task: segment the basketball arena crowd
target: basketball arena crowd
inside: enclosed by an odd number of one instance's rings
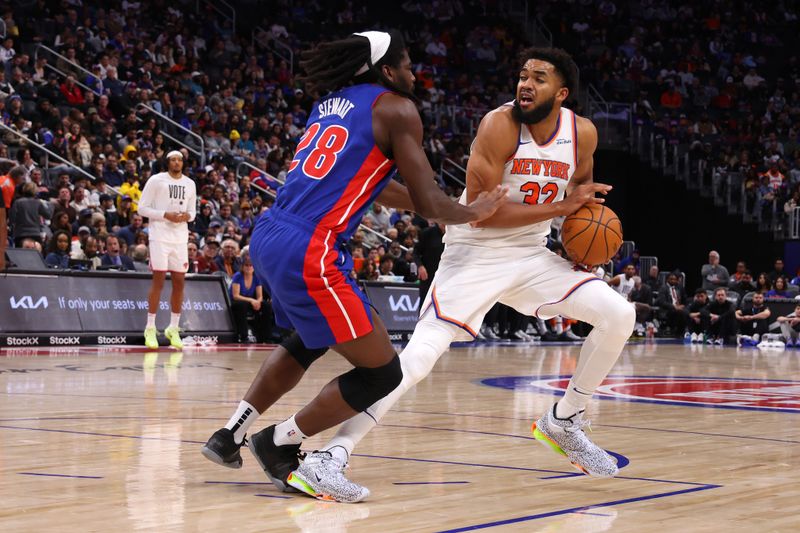
[[[0,2],[3,36],[0,51],[0,181],[10,201],[8,247],[36,249],[50,268],[148,271],[148,223],[137,212],[137,202],[147,178],[165,169],[164,155],[175,148],[184,152],[184,173],[196,181],[199,203],[189,242],[189,272],[224,275],[229,283],[241,283],[249,236],[258,217],[271,207],[277,189],[284,179],[313,102],[319,97],[298,81],[300,52],[319,42],[376,26],[401,30],[407,42],[417,78],[416,93],[425,129],[424,147],[434,170],[452,162],[464,168],[476,124],[486,112],[514,98],[520,49],[531,44],[517,14],[504,11],[505,2],[482,0],[405,1],[390,16],[372,3],[299,1],[238,2],[254,30],[243,32],[208,2],[38,0],[30,2]],[[540,24],[551,32],[553,44],[571,52],[580,70],[582,84],[593,84],[608,100],[630,104],[633,121],[673,143],[689,144],[693,158],[706,160],[708,167],[744,173],[748,203],[767,217],[781,218],[800,203],[800,64],[795,47],[799,2],[689,1],[550,0],[533,3]],[[745,261],[711,252],[706,265],[674,265],[659,269],[657,243],[640,243],[644,251],[627,247],[598,272],[637,307],[636,335],[673,336],[695,342],[732,343],[738,334],[757,339],[777,317],[764,316],[765,299],[794,299],[800,288],[800,277],[784,272],[780,257],[770,272],[750,271]],[[355,260],[353,278],[418,283],[425,293],[442,251],[442,228],[409,212],[396,211],[374,204],[349,245]],[[499,304],[486,316],[481,338],[572,340],[585,333],[580,323],[531,319]],[[787,342],[796,342],[800,321],[793,313],[779,319]],[[447,195],[458,199],[463,189],[448,173],[436,176]],[[258,341],[273,341],[288,333],[269,326],[254,332]],[[702,286],[685,287],[685,269],[701,272]],[[555,230],[550,247],[563,254]],[[263,306],[261,320],[270,321],[269,306]],[[252,314],[243,300],[239,311]]]

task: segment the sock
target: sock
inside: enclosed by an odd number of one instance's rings
[[[256,409],[246,401],[242,400],[239,404],[236,411],[224,427],[234,432],[234,440],[237,444],[241,444],[250,426],[260,415]]]
[[[348,464],[349,456],[355,444],[351,442],[349,450],[342,445],[335,445],[328,447],[325,451],[330,452],[333,457],[342,464]]]
[[[301,443],[307,437],[299,428],[295,420],[295,415],[292,415],[290,418],[276,425],[273,438],[274,444],[278,446],[287,445],[296,445]]]
[[[171,313],[170,327],[174,327],[178,329],[180,320],[181,314],[182,313],[173,313],[175,312]]]
[[[592,393],[587,393],[574,386],[571,381],[568,390],[562,399],[558,401],[556,405],[555,416],[560,419],[566,419],[577,413],[585,408],[592,396]]]
[[[155,326],[156,314],[147,313],[147,319],[146,328],[155,328]]]
[[[554,320],[555,326],[555,330],[556,334],[561,334],[564,332],[563,323],[561,317],[555,317]]]

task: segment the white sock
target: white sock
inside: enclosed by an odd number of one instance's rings
[[[155,328],[156,326],[155,327],[156,314],[147,313],[147,319],[146,328]]]
[[[175,328],[179,327],[181,313],[173,313],[175,312],[171,313],[170,327],[175,327]]]
[[[349,444],[349,448],[347,448],[342,444],[329,444],[325,451],[330,452],[333,457],[342,464],[347,464],[349,460],[349,456],[353,449],[356,444],[351,441]],[[330,442],[332,443],[336,441],[341,440],[341,438],[336,437]]]
[[[299,428],[295,420],[295,415],[292,415],[290,418],[276,425],[273,438],[274,444],[278,446],[287,445],[294,445],[299,444],[307,437]]]
[[[256,409],[246,401],[242,400],[239,404],[236,411],[225,426],[225,427],[233,432],[234,436],[234,440],[238,445],[242,442],[246,433],[251,425],[260,415]]]

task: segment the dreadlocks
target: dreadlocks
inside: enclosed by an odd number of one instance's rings
[[[300,77],[299,81],[310,84],[321,93],[333,91],[354,83],[380,83],[392,89],[396,90],[381,72],[380,67],[384,65],[399,67],[406,46],[400,34],[392,31],[390,45],[383,57],[374,66],[370,60],[370,41],[366,37],[355,35],[336,41],[320,43],[313,49],[305,51],[301,54],[300,66],[305,71],[305,75]],[[356,74],[365,64],[369,67],[363,74]]]

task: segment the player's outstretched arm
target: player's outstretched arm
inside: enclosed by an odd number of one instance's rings
[[[388,207],[414,212],[415,208],[407,187],[392,179],[385,189],[380,193],[376,199],[378,203]]]
[[[583,119],[592,130],[579,131],[578,137],[581,141],[579,148],[579,164],[567,188],[568,195],[564,200],[547,204],[523,204],[507,203],[492,216],[476,224],[477,227],[487,227],[502,228],[526,226],[557,217],[569,215],[586,203],[604,203],[603,198],[595,198],[596,193],[607,194],[611,186],[592,183],[592,156],[597,144],[597,136],[596,131],[590,121]],[[468,200],[473,198],[482,191],[490,190],[501,182],[506,162],[516,152],[519,136],[519,125],[511,116],[510,112],[503,110],[497,110],[486,115],[482,120],[472,148],[467,170],[467,182]],[[576,186],[571,185],[577,178],[582,184]]]
[[[422,216],[446,224],[460,224],[478,221],[490,216],[505,202],[506,190],[499,187],[475,198],[474,202],[465,206],[451,200],[438,187],[434,179],[434,173],[422,148],[423,128],[417,109],[408,99],[395,95],[388,95],[381,99],[375,109],[376,129],[376,139],[385,136],[400,173],[405,181],[416,212]]]

